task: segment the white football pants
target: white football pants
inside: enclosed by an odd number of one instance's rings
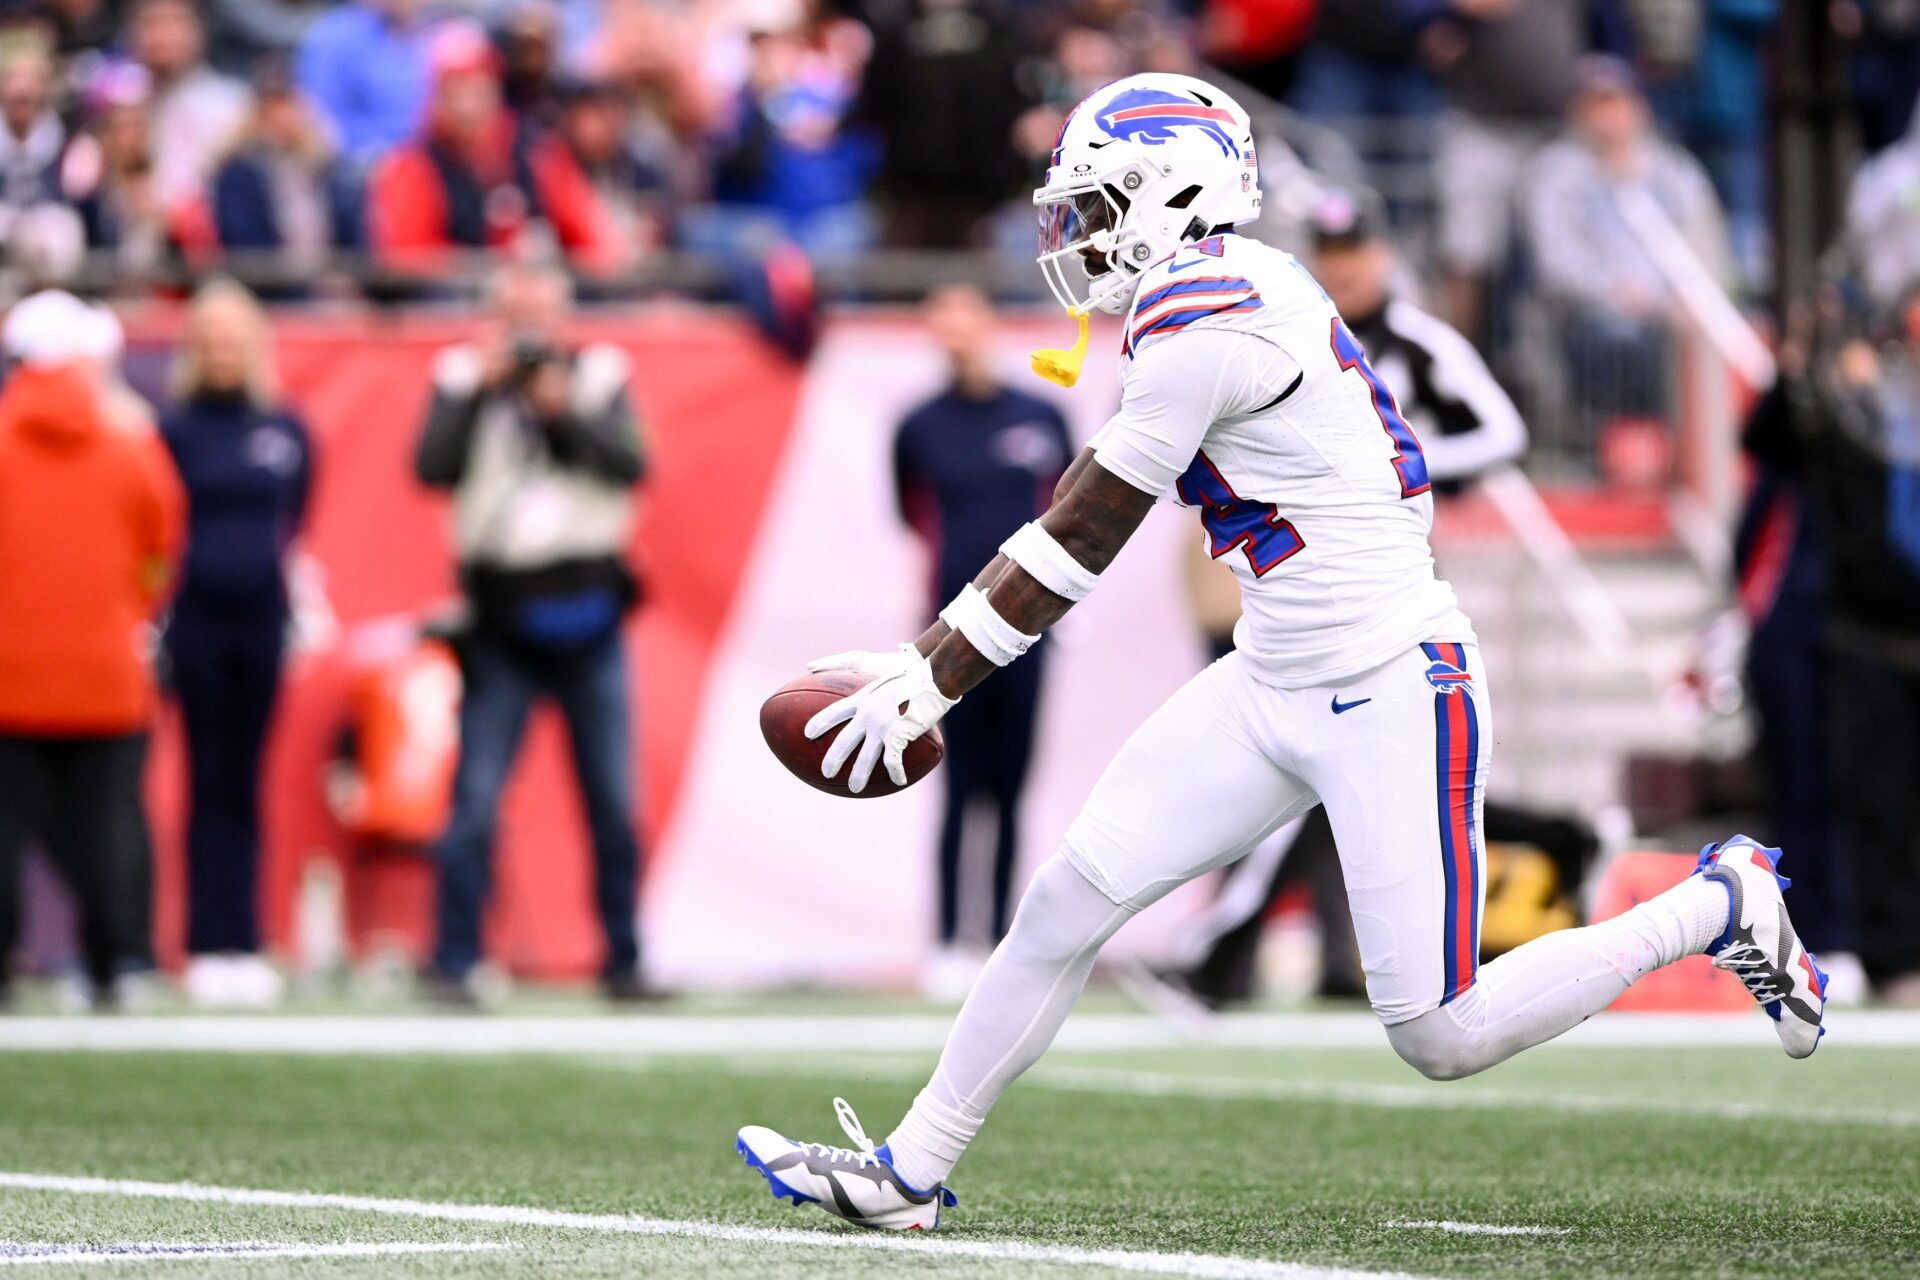
[[[1126,920],[1182,883],[1238,859],[1275,828],[1318,802],[1325,805],[1338,846],[1371,1002],[1397,1051],[1425,1075],[1449,1079],[1479,1071],[1603,1009],[1640,975],[1703,948],[1726,924],[1727,896],[1717,883],[1694,878],[1614,920],[1538,939],[1480,968],[1477,957],[1484,868],[1478,829],[1492,739],[1489,699],[1476,645],[1435,641],[1337,684],[1285,691],[1259,683],[1236,654],[1221,659],[1190,681],[1136,731],[1100,779],[1056,856],[1041,867],[1023,898],[1013,925],[964,1005],[935,1075],[887,1144],[897,1172],[922,1189],[943,1181],[1005,1087],[1042,1055],[1083,987],[1099,948]]]

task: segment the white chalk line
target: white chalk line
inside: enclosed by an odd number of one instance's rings
[[[1472,1223],[1447,1220],[1406,1220],[1389,1222],[1386,1226],[1405,1229],[1427,1229],[1459,1234],[1490,1236],[1552,1236],[1573,1234],[1573,1228],[1543,1226]]]
[[[586,1231],[792,1247],[912,1254],[930,1258],[968,1258],[988,1261],[1104,1268],[1131,1273],[1198,1277],[1202,1280],[1415,1280],[1405,1274],[1321,1267],[1305,1264],[1214,1255],[1032,1245],[1015,1242],[951,1240],[865,1232],[793,1230],[555,1210],[524,1206],[471,1204],[56,1175],[26,1172],[0,1172],[0,1188],[77,1194],[298,1209],[323,1209],[485,1225]]]
[[[941,1014],[548,1016],[332,1015],[65,1017],[29,1016],[0,1018],[0,1050],[178,1051],[347,1054],[640,1053],[709,1053],[803,1050],[844,1042],[871,1051],[938,1050],[952,1026],[952,1013]],[[1066,1050],[1123,1051],[1195,1046],[1250,1049],[1385,1048],[1386,1036],[1376,1019],[1364,1012],[1233,1014],[1192,1029],[1144,1015],[1086,1014],[1069,1019],[1056,1044]],[[1597,1017],[1534,1052],[1601,1047],[1778,1047],[1770,1022],[1756,1013],[1749,1015],[1608,1014]],[[1920,1013],[1846,1010],[1831,1017],[1828,1046],[1920,1047]]]
[[[350,1258],[401,1255],[489,1252],[513,1248],[510,1244],[491,1242],[279,1243],[271,1242],[241,1242],[210,1244],[143,1242],[103,1245],[49,1244],[0,1244],[0,1266],[83,1264],[98,1265],[122,1262],[225,1259],[298,1258]]]
[[[1774,1121],[1904,1128],[1920,1128],[1920,1113],[1870,1109],[1812,1108],[1712,1099],[1656,1099],[1583,1094],[1537,1093],[1451,1085],[1393,1085],[1195,1075],[1112,1068],[1042,1064],[1022,1075],[1021,1086],[1127,1096],[1281,1102],[1326,1102],[1400,1110],[1539,1110],[1576,1114],[1649,1114],[1731,1121]],[[807,1059],[726,1059],[702,1064],[702,1070],[714,1069],[745,1076],[848,1078],[910,1083],[923,1082],[928,1070],[923,1066],[863,1057],[839,1056]],[[674,1070],[672,1059],[639,1059],[601,1064],[623,1071]]]

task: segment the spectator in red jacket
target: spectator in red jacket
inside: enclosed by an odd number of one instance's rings
[[[601,272],[618,267],[626,256],[616,230],[585,175],[560,138],[514,119],[503,105],[499,57],[478,26],[455,23],[436,37],[432,54],[433,85],[420,138],[390,154],[374,172],[368,202],[368,233],[374,255],[387,266],[430,273],[444,267],[447,254],[460,249],[514,249],[542,225],[577,268]]]

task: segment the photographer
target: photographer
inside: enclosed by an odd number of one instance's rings
[[[552,698],[564,716],[592,837],[596,903],[607,945],[601,980],[610,999],[643,999],[635,925],[637,864],[628,684],[619,626],[638,593],[623,557],[631,529],[632,495],[646,467],[628,394],[629,362],[608,346],[568,347],[561,340],[571,299],[568,280],[556,270],[504,267],[492,282],[493,331],[482,344],[444,350],[436,363],[434,396],[416,455],[416,474],[425,485],[452,490],[454,536],[470,621],[459,645],[465,685],[452,816],[437,849],[441,875],[438,934],[431,978],[433,995],[457,1004],[474,1001],[468,977],[479,958],[479,921],[489,890],[491,853],[498,801],[535,698]]]

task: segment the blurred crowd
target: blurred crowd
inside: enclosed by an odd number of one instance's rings
[[[1008,242],[1065,111],[1092,87],[1132,71],[1216,69],[1240,79],[1249,97],[1340,135],[1400,221],[1416,206],[1434,204],[1433,274],[1445,277],[1452,318],[1474,330],[1488,277],[1526,243],[1542,250],[1542,283],[1616,319],[1650,311],[1658,287],[1633,270],[1603,299],[1585,269],[1620,238],[1595,222],[1594,186],[1638,176],[1698,252],[1731,280],[1762,283],[1767,237],[1766,95],[1776,0],[828,0],[11,0],[0,8],[0,236],[14,269],[39,282],[76,274],[91,254],[120,290],[228,255],[283,291],[349,287],[376,269],[412,279],[448,271],[458,251],[535,244],[563,251],[582,274],[618,277],[664,247],[724,255],[789,241],[818,259],[876,247],[955,248]],[[1834,3],[1831,22],[1852,40],[1852,99],[1865,146],[1876,150],[1903,135],[1920,69],[1920,21],[1906,4]]]
[[[218,266],[271,300],[472,297],[492,252],[566,262],[589,300],[613,300],[664,287],[740,302],[789,351],[806,350],[819,295],[911,298],[952,270],[876,250],[974,251],[971,275],[999,295],[1032,299],[1030,192],[1067,110],[1093,87],[1140,69],[1224,75],[1257,117],[1269,214],[1258,233],[1297,250],[1321,184],[1378,192],[1403,263],[1432,308],[1483,350],[1557,458],[1591,470],[1614,438],[1661,438],[1679,416],[1687,377],[1673,337],[1706,307],[1765,304],[1771,288],[1768,98],[1785,84],[1777,0],[556,0],[13,0],[0,6],[0,296],[60,283],[88,294],[172,293]],[[1844,50],[1847,106],[1864,151],[1892,148],[1906,133],[1920,76],[1920,15],[1899,0],[1835,0],[1821,19]]]
[[[1137,4],[833,3],[822,0],[208,0],[44,0],[6,5],[0,39],[6,256],[19,271],[42,281],[76,274],[88,256],[112,264],[114,288],[134,287],[224,255],[285,290],[345,288],[375,271],[417,279],[452,271],[460,250],[528,247],[562,251],[581,274],[614,278],[664,247],[728,254],[788,241],[815,255],[849,254],[879,244],[956,247],[976,241],[984,219],[1027,183],[1065,108],[1084,89],[1139,61],[1190,64],[1192,18]]]

